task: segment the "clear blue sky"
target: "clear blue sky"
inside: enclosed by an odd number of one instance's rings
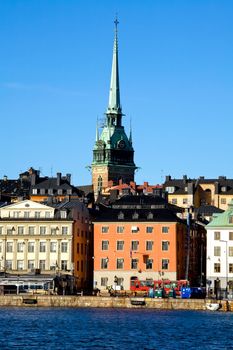
[[[0,0],[0,118],[1,142],[0,177],[6,174],[10,178],[17,178],[19,173],[25,171],[31,166],[42,171],[43,175],[54,175],[58,172],[71,173],[73,185],[91,184],[91,175],[85,167],[91,164],[95,133],[96,119],[103,117],[108,103],[114,30],[114,19],[117,11],[119,20],[119,53],[121,100],[123,111],[126,115],[123,121],[127,132],[132,117],[135,162],[140,168],[136,175],[137,184],[148,180],[151,184],[160,183],[166,174],[179,179],[184,173],[191,177],[203,176],[213,178],[223,175],[233,178],[232,152],[233,142],[233,0],[121,0],[117,1],[105,0],[92,1],[84,0],[12,0],[8,1]]]

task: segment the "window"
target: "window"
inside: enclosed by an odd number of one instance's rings
[[[71,195],[72,193],[72,189],[67,189],[67,195]]]
[[[57,243],[55,242],[50,242],[50,252],[56,252],[57,248]]]
[[[169,231],[169,227],[167,226],[162,226],[162,233],[168,233]]]
[[[12,228],[7,228],[7,235],[12,235],[15,230],[14,227]]]
[[[174,193],[175,189],[175,187],[171,186],[167,187],[166,186],[166,191],[169,193]]]
[[[124,241],[117,241],[117,250],[124,250]]]
[[[40,229],[40,235],[45,235],[46,233],[46,227],[45,226],[41,226]]]
[[[6,269],[11,270],[12,270],[12,264],[13,266],[12,261],[13,260],[6,260]]]
[[[150,252],[153,248],[153,241],[146,241],[146,250],[150,250]]]
[[[51,228],[51,235],[56,235],[56,230],[57,232],[56,228]]]
[[[109,259],[107,258],[102,258],[101,261],[101,269],[107,269],[108,267],[108,263]]]
[[[24,233],[24,227],[23,226],[19,226],[18,229],[18,233],[19,235],[23,235]]]
[[[215,246],[214,249],[214,256],[221,256],[221,247],[219,246]]]
[[[117,258],[117,269],[123,269],[124,267],[124,259],[122,258]]]
[[[79,271],[79,265],[80,265],[79,261],[77,261],[77,271]]]
[[[45,270],[45,260],[39,260],[39,266],[40,270]]]
[[[146,229],[146,233],[152,233],[153,231],[153,227],[151,226],[147,226]]]
[[[233,264],[231,262],[229,265],[229,273],[233,273]]]
[[[230,215],[229,218],[229,223],[232,224],[233,222],[233,215]]]
[[[44,242],[40,242],[40,252],[46,252],[46,243]]]
[[[3,233],[3,227],[0,227],[0,235],[4,234]]]
[[[45,189],[43,187],[41,190],[40,188],[40,193],[41,195],[45,195]]]
[[[61,270],[67,270],[67,260],[61,260]]]
[[[35,227],[31,226],[29,226],[29,232],[28,230],[29,234],[30,235],[34,235],[35,231]]]
[[[221,198],[221,204],[226,204],[226,198]]]
[[[58,195],[62,195],[63,194],[63,190],[62,189],[58,189]]]
[[[84,268],[83,260],[81,260],[81,271],[82,273],[84,269],[83,266]]]
[[[118,219],[121,220],[125,219],[124,218],[124,213],[122,212],[121,211],[118,215]]]
[[[81,244],[77,243],[77,254],[79,254],[80,250],[80,245]]]
[[[168,251],[170,242],[168,241],[162,241],[162,251]]]
[[[37,193],[37,189],[33,188],[32,190],[32,194],[36,195]]]
[[[132,226],[131,229],[132,234],[133,233],[137,233],[138,231],[138,227],[136,226]]]
[[[24,213],[24,218],[29,218],[30,214],[31,213],[27,211],[25,212]]]
[[[153,259],[149,259],[149,257],[146,261],[146,269],[152,269],[153,267]]]
[[[61,245],[61,252],[63,253],[67,253],[68,249],[68,243],[66,242],[62,242]]]
[[[101,277],[101,286],[107,286],[108,284],[108,278],[106,277]]]
[[[109,226],[102,226],[102,231],[100,232],[104,233],[108,233],[109,231]]]
[[[131,250],[135,251],[138,250],[139,242],[137,241],[132,241],[131,244]]]
[[[233,256],[233,247],[229,247],[229,256]]]
[[[229,240],[233,240],[233,232],[229,232]]]
[[[176,198],[172,198],[171,203],[174,205],[178,204],[177,203],[177,199]]]
[[[28,269],[32,269],[31,270],[35,268],[35,261],[33,260],[28,260]]]
[[[123,233],[124,231],[124,226],[117,226],[117,233]]]
[[[169,268],[169,260],[167,259],[162,259],[162,269],[164,270],[168,270]]]
[[[49,190],[48,188],[48,193],[49,195],[53,195],[53,189],[51,187]]]
[[[134,212],[132,216],[133,221],[134,220],[139,218],[139,214],[136,212]]]
[[[50,212],[49,211],[45,211],[45,218],[50,218]]]
[[[154,217],[152,212],[149,212],[147,218],[148,220],[152,220],[153,218]]]
[[[23,252],[24,243],[22,242],[18,242],[17,245],[17,252]]]
[[[107,240],[103,241],[102,242],[102,250],[108,250],[109,245],[109,241],[105,241]]]
[[[34,242],[28,242],[28,253],[34,253]]]
[[[35,218],[40,218],[40,212],[36,211],[35,212]]]
[[[62,235],[67,235],[68,233],[68,227],[64,226],[62,228]]]
[[[66,210],[61,210],[60,215],[60,216],[62,219],[66,219],[67,218],[67,214]]]
[[[23,262],[24,264],[23,260],[17,260],[17,270],[23,270]]]
[[[7,242],[6,247],[6,251],[9,253],[13,252],[13,242]]]
[[[214,232],[214,240],[220,240],[220,232]]]
[[[0,244],[0,253],[2,253],[2,244]]]
[[[216,273],[220,273],[221,272],[221,268],[220,263],[214,263],[214,272]]]
[[[137,269],[138,267],[138,259],[132,259],[131,262],[131,269]]]
[[[120,277],[118,277],[118,285],[123,286],[124,280],[124,278]]]

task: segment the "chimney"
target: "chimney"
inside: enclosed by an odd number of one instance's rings
[[[36,184],[36,173],[32,173],[31,176],[31,186],[35,186]]]
[[[66,179],[70,185],[71,182],[71,174],[66,174]]]
[[[57,181],[56,182],[57,186],[60,186],[61,184],[61,173],[59,173],[61,172],[57,173]]]
[[[169,175],[168,174],[165,178],[165,182],[167,182],[171,180],[171,176]]]

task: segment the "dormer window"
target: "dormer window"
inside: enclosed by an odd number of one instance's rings
[[[63,190],[62,189],[58,189],[58,195],[62,195],[63,194]]]
[[[134,212],[132,216],[132,219],[138,219],[139,215],[137,212]]]
[[[153,214],[154,213],[150,212],[147,217],[148,221],[149,220],[153,219]]]
[[[174,193],[175,191],[175,187],[173,186],[168,186],[170,187],[166,187],[166,191],[169,193]]]
[[[64,210],[63,209],[60,213],[62,219],[68,218],[67,217],[67,212]]]
[[[45,195],[45,189],[43,187],[41,190],[40,188],[40,193],[41,195]]]
[[[124,213],[122,212],[121,211],[118,215],[118,219],[120,220],[124,219]]]
[[[67,195],[71,195],[72,193],[72,189],[67,189]]]
[[[227,187],[226,186],[222,186],[221,189],[222,192],[226,192],[227,191]]]
[[[49,188],[51,189],[48,189],[48,193],[49,195],[53,195],[53,189]]]
[[[32,190],[32,194],[35,195],[37,194],[37,189],[33,188]]]

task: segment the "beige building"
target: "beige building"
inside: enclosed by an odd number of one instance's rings
[[[0,208],[0,267],[1,271],[21,274],[25,273],[34,272],[49,274],[59,272],[73,273],[72,248],[72,227],[73,221],[67,218],[67,211],[59,211],[52,207],[44,205],[28,200],[5,206]]]

